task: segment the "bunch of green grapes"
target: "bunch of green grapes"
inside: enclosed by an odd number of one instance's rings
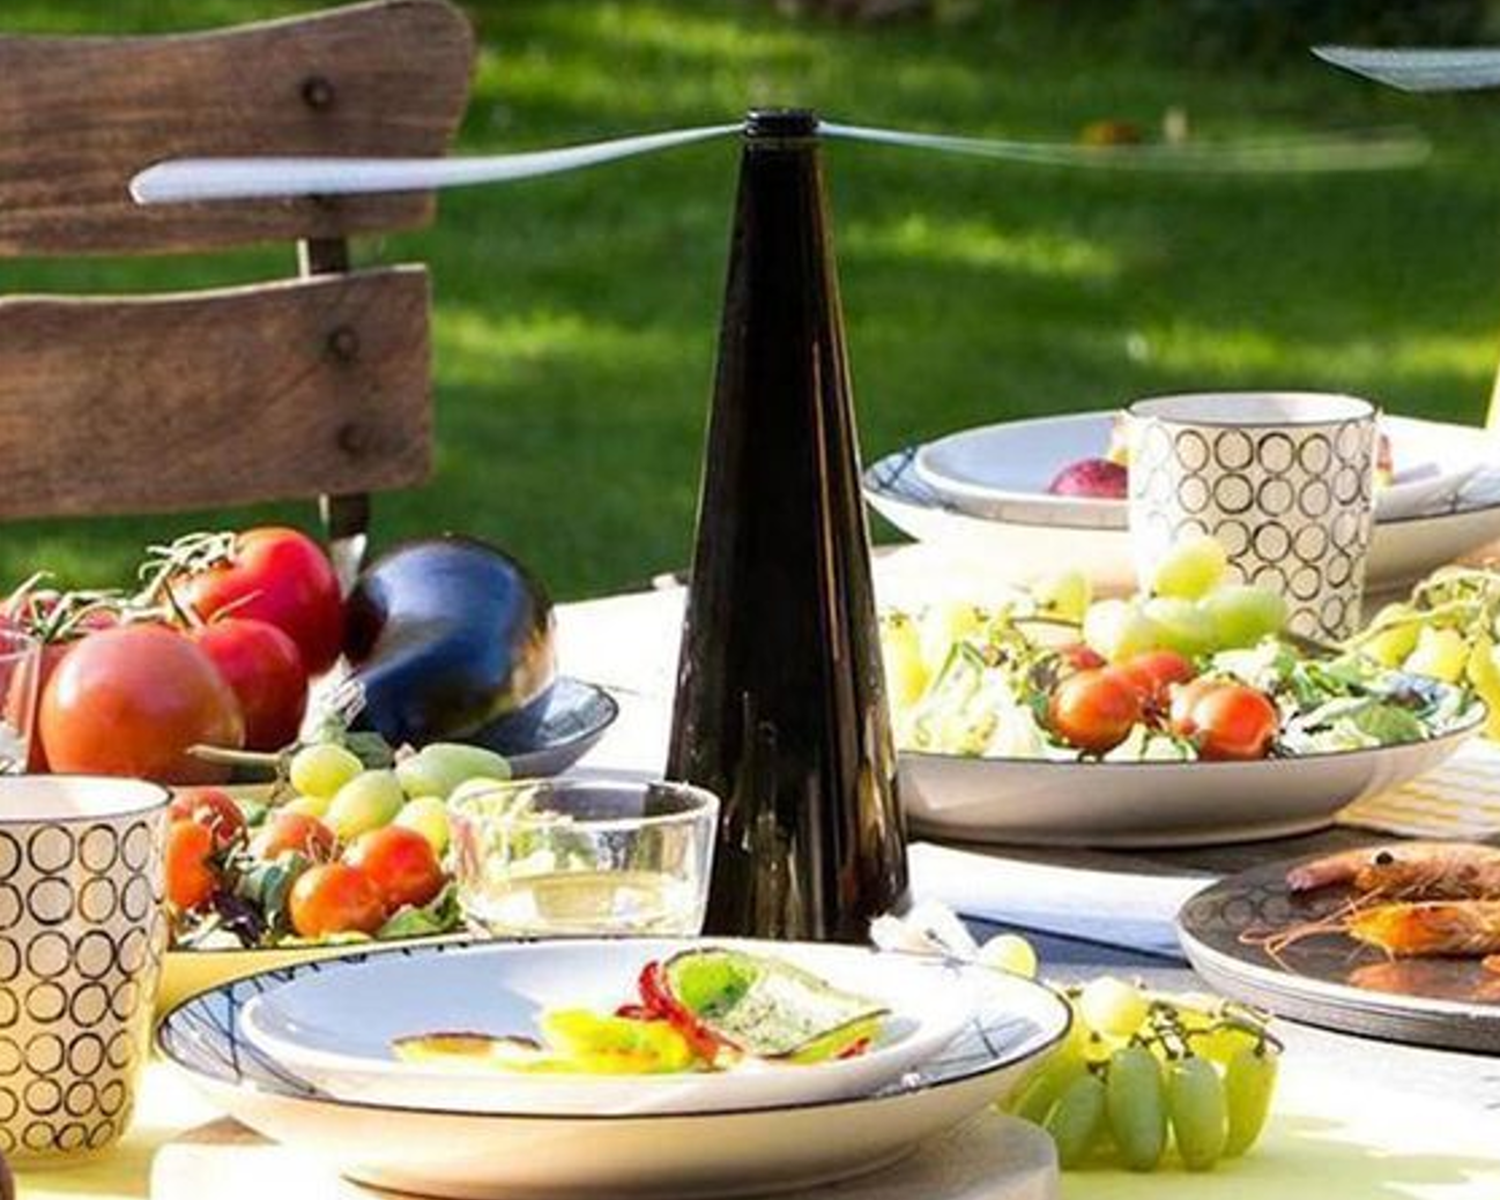
[[[1157,994],[1115,977],[1103,976],[1065,993],[1075,1018],[1068,1039],[1035,1069],[1006,1106],[1011,1113],[1045,1127],[1055,1140],[1060,1164],[1065,1169],[1092,1162],[1114,1162],[1138,1172],[1155,1170],[1174,1148],[1179,1164],[1191,1171],[1211,1170],[1219,1160],[1243,1155],[1255,1144],[1265,1126],[1274,1094],[1280,1046],[1258,1013],[1209,996]]]
[[[1222,546],[1212,537],[1196,536],[1177,543],[1160,561],[1149,579],[1149,592],[1123,599],[1106,599],[1087,605],[1081,619],[1084,643],[1108,661],[1120,662],[1148,651],[1167,648],[1190,658],[1220,650],[1248,647],[1283,629],[1288,613],[1281,593],[1259,586],[1228,582],[1228,557]],[[1047,580],[1047,592],[1056,591],[1057,583]]]

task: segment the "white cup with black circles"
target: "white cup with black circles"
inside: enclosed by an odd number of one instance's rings
[[[1373,485],[1377,451],[1377,409],[1367,400],[1341,394],[1289,391],[1173,394],[1136,401],[1127,409],[1130,453],[1130,533],[1138,577],[1145,582],[1174,543],[1195,535],[1211,535],[1226,548],[1234,577],[1279,592],[1285,598],[1293,631],[1333,641],[1358,629],[1373,516]]]
[[[164,850],[170,793],[156,784],[130,779],[61,775],[0,776],[0,1150],[19,1166],[71,1159],[104,1151],[120,1137],[131,1119],[139,1075],[147,1057],[157,983],[168,935],[164,898]]]

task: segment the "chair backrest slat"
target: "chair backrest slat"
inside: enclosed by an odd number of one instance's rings
[[[27,296],[0,297],[0,518],[166,511],[412,486],[425,480],[430,467],[431,415],[428,275],[421,266],[401,266],[174,296],[91,298]]]
[[[261,241],[338,237],[422,226],[433,216],[431,194],[137,207],[128,197],[127,180],[144,165],[178,155],[278,154],[423,156],[444,154],[466,104],[473,37],[464,15],[444,0],[379,0],[326,13],[200,34],[115,38],[0,37],[0,255],[186,252]]]

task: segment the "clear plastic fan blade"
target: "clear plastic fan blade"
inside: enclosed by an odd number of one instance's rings
[[[1500,86],[1500,49],[1393,49],[1340,46],[1313,47],[1313,53],[1326,62],[1394,88],[1410,92],[1435,92],[1485,89]]]
[[[148,167],[131,179],[130,194],[140,204],[195,201],[415,191],[518,180],[573,170],[740,132],[744,125],[736,123],[647,134],[551,150],[488,156],[403,159],[360,158],[266,157],[187,158],[167,160]]]
[[[1307,173],[1384,170],[1414,166],[1428,158],[1431,145],[1417,132],[1400,129],[1371,130],[1357,134],[1311,135],[1259,141],[1191,142],[1176,144],[1127,144],[1103,146],[962,137],[898,131],[823,122],[819,131],[829,137],[964,154],[1039,165],[1142,171],[1246,174],[1255,173]]]

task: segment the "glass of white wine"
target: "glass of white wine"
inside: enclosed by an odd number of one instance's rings
[[[515,780],[464,791],[449,802],[454,868],[460,902],[471,921],[498,935],[537,937],[618,936],[693,936],[702,929],[720,804],[714,794],[689,784],[602,777],[580,777],[548,780]]]

